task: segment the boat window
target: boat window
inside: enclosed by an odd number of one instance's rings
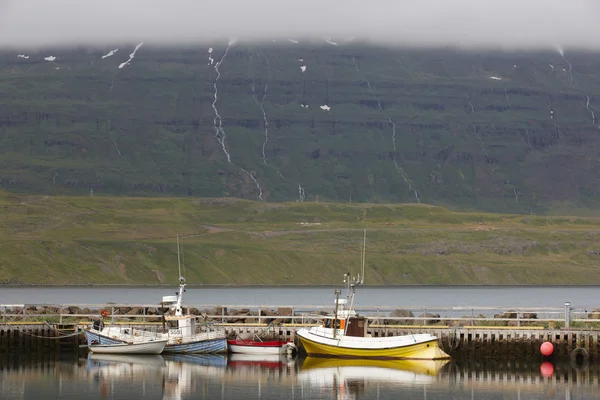
[[[177,321],[168,321],[167,326],[170,328],[178,328],[178,324]]]

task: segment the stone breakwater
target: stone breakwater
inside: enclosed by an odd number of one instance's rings
[[[600,309],[596,309],[574,312],[562,309],[546,309],[542,311],[485,309],[478,312],[476,308],[448,309],[436,312],[424,310],[420,312],[402,308],[384,307],[367,309],[359,313],[367,318],[370,324],[381,325],[421,325],[445,327],[482,326],[535,326],[549,328],[576,326],[580,328],[600,328]],[[159,305],[143,306],[106,304],[106,305],[90,307],[74,305],[0,305],[0,323],[53,319],[59,318],[60,322],[73,321],[78,318],[91,320],[101,318],[101,313],[106,313],[109,320],[125,322],[129,321],[160,322],[163,315],[173,315],[173,310],[166,306]],[[332,315],[335,310],[325,307],[318,307],[311,309],[292,307],[234,306],[214,306],[212,307],[184,307],[184,313],[198,316],[199,322],[244,323],[316,323],[321,316]],[[469,316],[463,311],[471,311]]]

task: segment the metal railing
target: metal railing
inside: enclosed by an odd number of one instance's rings
[[[600,328],[600,313],[573,307],[566,302],[564,307],[442,307],[396,306],[356,307],[357,313],[365,317],[370,325],[384,326],[397,325],[442,326],[452,325],[456,326],[476,324],[482,326],[489,325],[510,324],[514,326],[540,325],[569,328]],[[107,315],[103,318],[106,323],[153,324],[162,322],[162,313],[168,309],[156,304],[80,304],[60,305],[38,304],[0,304],[1,324],[21,323],[41,321],[59,324],[89,322],[102,318],[101,311],[106,311]],[[185,306],[186,311],[192,308],[198,309],[197,319],[199,323],[214,324],[231,324],[238,323],[264,325],[274,323],[309,325],[318,323],[325,318],[325,314],[333,314],[333,307],[313,306],[234,305],[215,305]],[[286,309],[290,315],[276,315],[276,309]],[[121,309],[137,310],[135,314],[120,314]],[[70,308],[79,310],[86,309],[90,312],[71,313]],[[55,312],[40,312],[45,307],[58,310]],[[397,310],[401,310],[405,315],[393,314]],[[248,311],[241,314],[241,310]]]

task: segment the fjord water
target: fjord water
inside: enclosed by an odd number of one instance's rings
[[[205,356],[199,355],[177,356],[158,355],[154,356],[97,355],[84,353],[57,359],[52,355],[21,357],[4,355],[0,357],[0,398],[9,400],[18,399],[174,399],[228,399],[232,400],[253,399],[277,400],[282,399],[344,399],[426,399],[430,400],[505,399],[600,399],[599,366],[591,364],[577,370],[567,365],[496,361],[430,362],[370,361],[323,359],[296,359],[233,355],[225,356]]]
[[[594,286],[421,286],[395,287],[375,287],[363,286],[357,293],[357,305],[362,306],[434,307],[438,306],[453,307],[562,307],[567,300],[575,307],[591,309],[600,307],[600,287]],[[104,304],[108,303],[127,304],[157,304],[164,295],[174,294],[178,287],[167,287],[0,287],[0,304]],[[304,286],[232,287],[216,287],[208,286],[198,287],[188,286],[184,302],[190,306],[211,305],[312,306],[328,306],[332,303],[334,287]]]

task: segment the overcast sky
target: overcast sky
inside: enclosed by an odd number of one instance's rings
[[[330,37],[340,41],[352,37],[389,44],[410,45],[445,45],[465,47],[472,46],[519,48],[587,48],[600,49],[600,0],[240,0],[0,0],[0,46],[16,48],[41,47],[80,44],[96,44],[106,46],[123,42],[170,43],[209,43],[217,39],[259,40],[316,38]]]

